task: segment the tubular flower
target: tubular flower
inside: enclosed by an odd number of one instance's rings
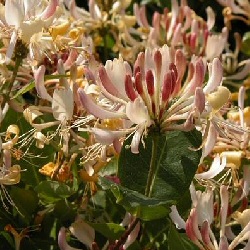
[[[205,67],[201,58],[194,58],[190,65],[187,79],[182,86],[185,70],[186,72],[186,62],[183,54],[179,49],[175,52],[165,45],[162,48],[153,50],[149,49],[139,54],[132,70],[128,63],[121,58],[106,62],[105,66],[100,66],[98,83],[103,94],[107,99],[113,103],[109,109],[105,109],[101,106],[81,89],[77,90],[82,104],[88,112],[100,119],[112,119],[122,118],[129,121],[132,127],[123,130],[125,134],[133,131],[134,135],[132,140],[131,149],[133,153],[138,153],[138,147],[141,137],[147,134],[149,129],[153,128],[163,133],[170,130],[181,130],[188,131],[194,129],[196,121],[201,117],[206,105],[209,107],[216,104],[218,109],[225,103],[218,104],[216,94],[223,87],[219,86],[222,76],[222,68],[218,59],[214,59],[209,71],[210,77],[206,86],[202,90],[205,72]],[[115,136],[113,132],[109,131],[107,132]],[[210,111],[206,110],[206,114]]]
[[[235,211],[232,215],[233,204],[234,206],[233,200],[230,199],[229,186],[221,185],[218,196],[213,195],[215,190],[209,187],[203,192],[195,190],[194,185],[191,184],[190,191],[192,202],[192,208],[186,222],[183,219],[179,214],[175,206],[172,206],[170,216],[173,222],[178,228],[185,229],[188,236],[201,250],[219,250],[223,249],[228,250],[238,249],[238,245],[242,244],[246,247],[242,249],[248,249],[249,245],[249,229],[250,225],[249,218],[249,208],[241,206],[238,209],[244,212]],[[241,230],[236,236],[232,230],[232,225],[239,224],[241,225]]]

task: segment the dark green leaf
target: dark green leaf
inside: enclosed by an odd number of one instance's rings
[[[22,220],[28,224],[32,218],[32,215],[36,209],[38,205],[38,198],[36,193],[32,190],[25,190],[25,189],[14,186],[11,188],[10,195],[13,200],[15,205],[18,209],[22,216],[21,215]]]
[[[151,197],[175,203],[183,196],[188,189],[196,171],[200,160],[201,152],[192,150],[192,148],[198,148],[201,144],[201,134],[196,131],[187,132],[177,131],[172,131],[159,138],[157,148],[157,161],[158,169],[152,191]],[[145,148],[140,144],[139,154],[133,154],[130,149],[125,146],[130,145],[131,141],[126,141],[124,146],[123,146],[119,160],[119,164],[118,175],[121,181],[121,185],[132,190],[137,191],[142,194],[144,194],[146,189],[148,174],[150,166],[152,145],[153,135],[145,139]]]
[[[43,181],[35,188],[36,192],[38,192],[41,199],[42,199],[46,202],[55,202],[62,199],[69,197],[71,194],[72,196],[72,191],[70,188],[70,187],[63,183],[60,183],[56,181]]]
[[[125,229],[121,226],[117,224],[113,223],[87,223],[90,225],[97,231],[107,238],[111,240],[115,240],[120,238],[125,231]]]
[[[242,40],[242,42],[241,51],[245,54],[249,56],[250,54],[250,32],[246,32],[243,37]]]
[[[169,206],[168,201],[154,198],[149,198],[135,191],[125,188],[110,181],[104,178],[100,178],[100,182],[101,186],[105,189],[110,189],[116,198],[116,202],[124,207],[128,211],[135,216],[145,221],[153,220],[161,218],[166,216],[169,212]]]
[[[169,233],[168,236],[168,240],[169,250],[177,250],[175,249],[182,250],[199,250],[199,248],[192,242],[191,242],[185,234],[181,233],[178,232],[173,224],[170,227]]]

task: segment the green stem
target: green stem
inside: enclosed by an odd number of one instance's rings
[[[153,185],[155,180],[156,175],[158,171],[157,157],[157,153],[158,153],[157,147],[159,140],[159,136],[155,136],[153,137],[152,148],[152,154],[151,158],[150,167],[148,175],[146,187],[145,192],[145,196],[150,197],[152,194]]]
[[[1,105],[2,109],[5,105],[7,101],[8,102],[9,101],[12,88],[16,79],[19,67],[21,65],[22,59],[16,59],[14,68],[12,74],[12,76],[9,83],[7,87],[8,88],[5,94],[5,97],[3,103]]]

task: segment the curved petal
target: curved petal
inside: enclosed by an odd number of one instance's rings
[[[92,131],[94,135],[96,140],[102,144],[107,145],[109,145],[113,143],[115,139],[121,138],[121,137],[126,135],[127,133],[127,131],[114,131],[102,129],[96,128],[91,128],[91,133]]]
[[[14,30],[11,36],[10,43],[7,50],[6,55],[5,63],[8,64],[9,64],[13,55],[14,50],[18,36],[18,34],[17,30]]]
[[[48,5],[45,10],[41,13],[41,19],[45,20],[46,19],[50,18],[55,12],[58,5],[59,5],[59,1],[57,0],[50,0]]]
[[[12,25],[16,27],[17,28],[19,27],[21,23],[24,19],[24,6],[22,1],[5,0],[5,19],[8,25]]]
[[[145,126],[147,126],[151,125],[151,121],[147,108],[142,100],[138,97],[132,102],[128,102],[126,106],[126,114],[129,119],[135,124],[143,124],[144,122]]]
[[[139,152],[139,145],[141,140],[141,136],[142,136],[144,130],[144,126],[139,126],[139,127],[135,132],[132,139],[131,146],[131,152],[135,154],[138,154]]]
[[[79,98],[82,105],[89,113],[94,115],[96,117],[101,119],[120,118],[124,118],[126,117],[124,113],[120,112],[114,112],[106,110],[97,105],[91,98],[91,97],[86,94],[83,89],[78,89]]]
[[[186,229],[186,223],[183,219],[178,212],[178,211],[175,205],[174,205],[170,207],[171,209],[171,211],[169,215],[171,219],[178,229]]]
[[[223,73],[223,69],[220,60],[217,58],[215,58],[210,65],[209,75],[209,79],[207,84],[204,88],[204,94],[207,94],[211,92],[217,88],[220,84],[222,80]]]
[[[93,242],[95,237],[95,232],[93,228],[81,219],[80,219],[71,224],[71,225],[69,228],[70,232],[80,241],[84,244],[91,248]]]
[[[45,67],[46,66],[42,65],[36,70],[34,70],[35,87],[40,98],[47,100],[51,102],[52,102],[52,98],[48,93],[46,89],[44,83]]]
[[[212,123],[210,123],[210,124],[207,137],[206,140],[206,141],[202,149],[202,155],[201,159],[203,159],[211,152],[215,145],[217,139],[218,133],[216,129]]]
[[[208,171],[203,173],[197,174],[194,176],[198,179],[209,179],[213,178],[223,170],[226,166],[226,157],[222,157],[222,160],[221,160],[219,155],[217,155],[214,160],[209,170]]]
[[[65,233],[66,229],[63,227],[59,230],[58,237],[58,243],[60,250],[81,250],[79,249],[74,248],[70,246],[69,246],[66,240],[66,231]]]
[[[215,21],[215,14],[212,8],[210,6],[206,8],[207,18],[207,22],[208,30],[210,30],[214,27]]]
[[[54,93],[53,94],[52,109],[54,118],[60,121],[69,120],[72,118],[73,114],[74,103],[73,100],[73,94],[70,88],[66,89],[55,89]]]

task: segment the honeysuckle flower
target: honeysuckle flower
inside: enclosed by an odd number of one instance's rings
[[[126,133],[131,133],[131,129],[135,131],[131,145],[132,152],[138,153],[138,146],[141,138],[148,133],[149,128],[156,127],[159,131],[164,132],[171,130],[183,130],[188,131],[195,127],[195,119],[199,119],[205,110],[205,103],[207,103],[206,113],[209,114],[209,109],[218,111],[229,98],[228,91],[225,87],[219,86],[222,78],[222,68],[219,60],[215,58],[209,66],[209,79],[207,84],[202,90],[205,72],[205,67],[202,60],[194,58],[192,62],[192,70],[189,71],[189,75],[182,86],[186,65],[183,53],[179,49],[175,52],[165,45],[162,48],[153,50],[149,49],[139,54],[132,70],[128,63],[121,58],[106,62],[105,66],[101,66],[99,70],[99,77],[97,81],[104,96],[113,103],[109,109],[105,109],[98,103],[98,99],[95,100],[80,89],[78,91],[81,102],[88,112],[100,119],[126,119],[136,127],[131,127]],[[221,94],[224,96],[223,100],[219,98]],[[126,128],[119,131],[126,132]]]
[[[6,0],[5,5],[5,20],[6,24],[10,27],[14,27],[13,32],[10,39],[10,44],[7,51],[6,56],[6,63],[9,63],[12,57],[16,42],[19,37],[22,40],[24,44],[29,44],[30,40],[33,35],[42,31],[43,27],[47,27],[56,11],[58,4],[58,0],[51,0],[42,4],[40,1],[26,1],[20,0],[16,1],[10,0]],[[8,14],[12,12],[12,15]]]
[[[214,189],[208,187],[205,192],[197,191],[195,190],[194,185],[191,185],[190,190],[192,202],[192,208],[186,223],[180,216],[175,206],[171,207],[170,217],[177,227],[186,230],[186,233],[191,240],[202,250],[208,249],[219,250],[223,249],[228,250],[239,249],[236,247],[240,244],[244,244],[246,250],[249,245],[249,226],[250,224],[248,220],[249,215],[248,208],[241,213],[237,211],[232,215],[237,220],[230,223],[230,214],[228,213],[230,205],[229,187],[221,184],[220,191],[220,200],[214,194]],[[234,235],[231,230],[231,226],[237,223],[242,224],[242,229],[238,235]],[[220,209],[217,213],[214,209],[216,205],[219,201]],[[218,229],[219,237],[215,236]]]

